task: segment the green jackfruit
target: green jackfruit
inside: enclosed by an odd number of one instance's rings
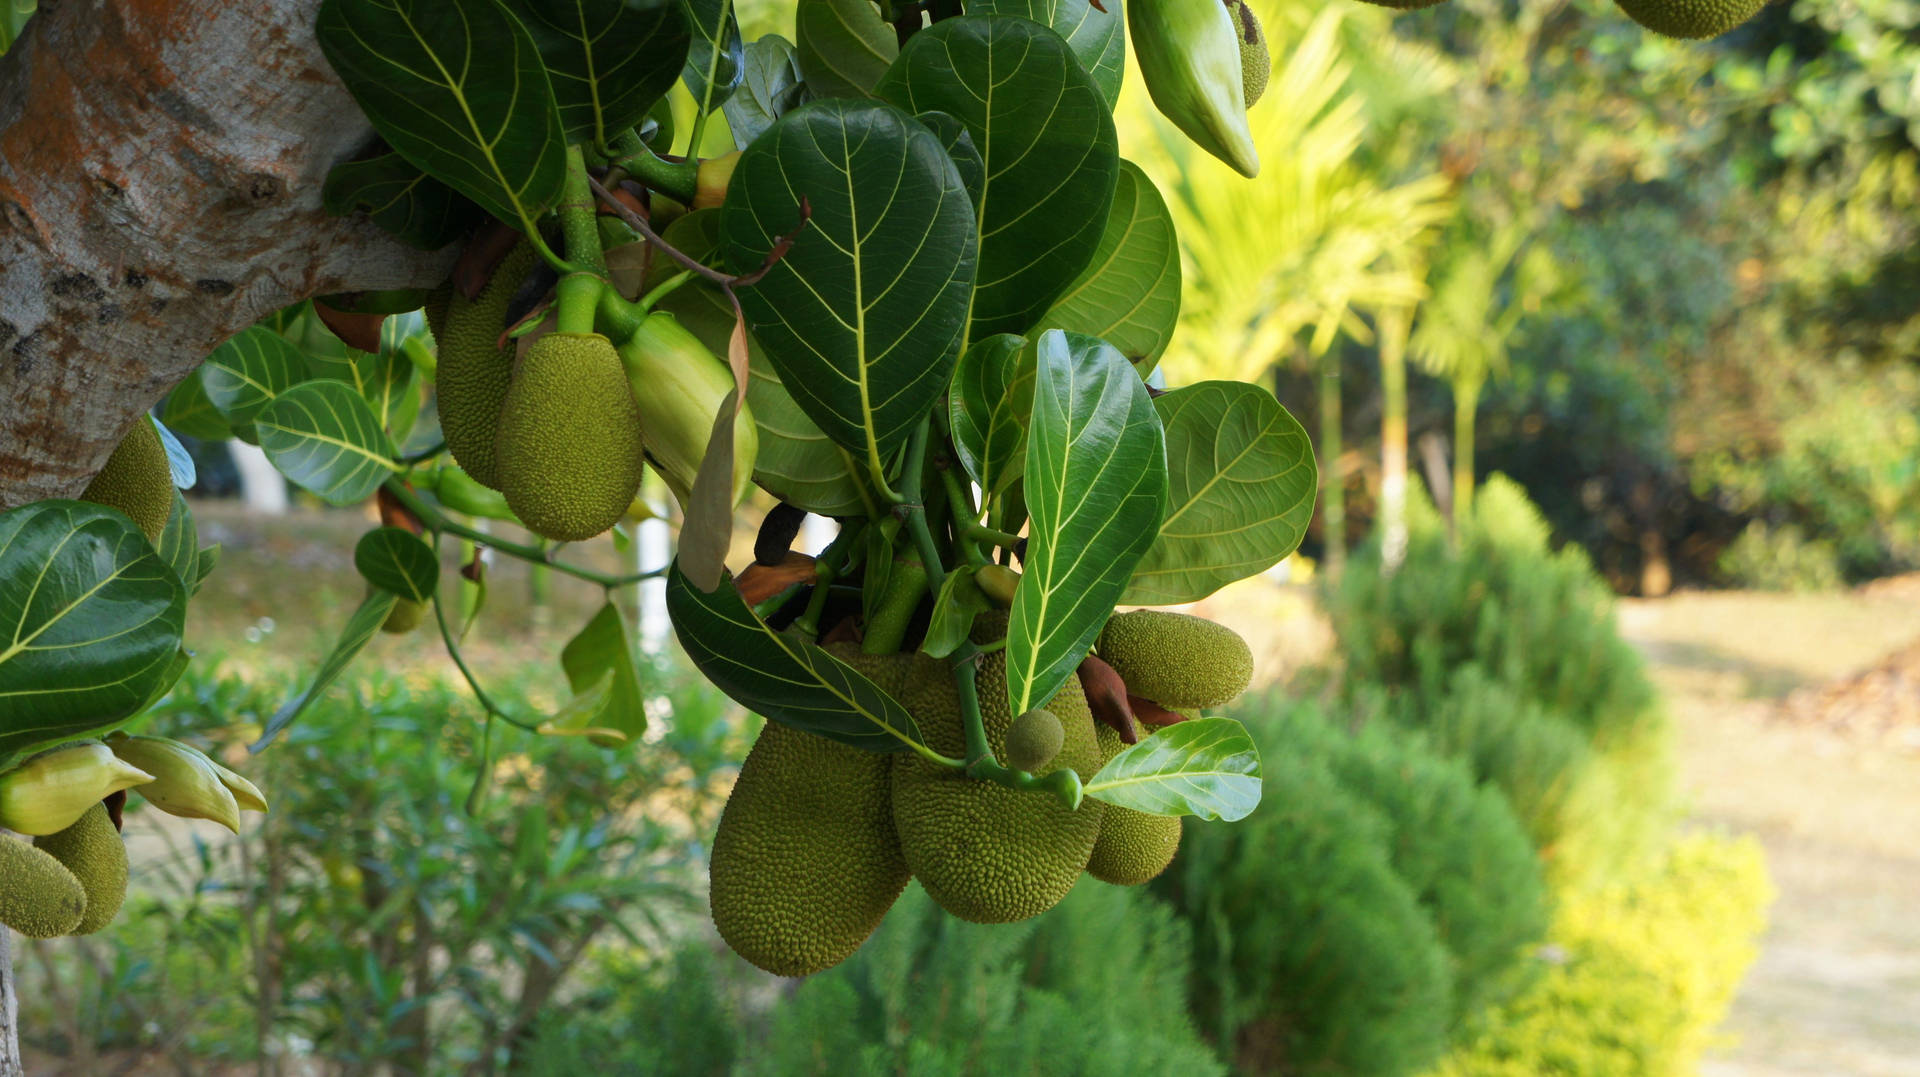
[[[58,833],[34,839],[34,845],[56,859],[77,879],[85,894],[85,913],[68,934],[91,935],[114,921],[125,897],[129,872],[128,858],[123,841],[104,804],[96,804],[74,825]]]
[[[1049,711],[1042,709],[1032,709],[1015,719],[1007,735],[1007,756],[1004,763],[1013,769],[1036,772],[1057,756],[1064,742],[1065,732],[1060,719]]]
[[[801,976],[831,968],[853,953],[877,927],[910,878],[893,829],[890,787],[891,757],[845,745],[769,721],[744,762],[719,824],[710,859],[710,906],[718,933],[739,956],[777,975]],[[899,656],[862,656],[855,647],[835,645],[827,649],[889,689],[904,665]]]
[[[499,485],[515,515],[531,530],[553,540],[578,541],[603,533],[621,519],[638,491],[644,466],[640,419],[620,357],[604,335],[553,332],[535,341],[520,362],[501,408],[496,442]]]
[[[81,494],[80,499],[119,510],[130,517],[151,542],[158,543],[172,506],[174,488],[165,449],[151,418],[143,414]]]
[[[1142,884],[1161,874],[1171,862],[1178,848],[1182,832],[1182,823],[1178,817],[1158,816],[1123,807],[1107,805],[1100,834],[1088,863],[1087,872],[1103,882],[1125,886]],[[1096,731],[1103,765],[1127,747],[1112,729],[1102,726]]]
[[[1163,610],[1141,610],[1113,615],[1096,643],[1096,653],[1120,674],[1130,693],[1174,709],[1216,707],[1231,701],[1247,688],[1252,674],[1252,655],[1245,641],[1229,628],[1206,619]]]
[[[902,753],[894,761],[894,821],[906,863],[931,896],[951,914],[972,922],[995,923],[1018,921],[1044,912],[1063,898],[1083,872],[1099,833],[1104,804],[1089,798],[1072,811],[1049,793],[1018,790],[968,777],[958,770]],[[950,757],[965,756],[958,692],[946,663],[918,655],[898,697],[912,714],[931,748]],[[1076,681],[1071,680],[1045,707],[1061,720],[1065,740],[1055,759],[1036,774],[1071,767],[1086,781],[1100,765],[1091,713]],[[1011,721],[1006,700],[1005,656],[1002,650],[980,659],[977,691],[988,740],[996,758],[1005,758]]]
[[[23,841],[0,836],[0,923],[29,938],[52,938],[71,933],[86,914],[86,894],[79,880],[53,856]]]
[[[500,489],[495,446],[504,401],[510,388],[515,350],[511,342],[504,349],[496,346],[510,301],[538,257],[532,247],[522,241],[503,258],[485,288],[471,301],[456,292],[448,299],[442,331],[435,331],[437,345],[436,376],[438,409],[445,443],[466,474],[488,487]]]
[[[1269,80],[1271,62],[1263,31],[1256,15],[1248,5],[1238,0],[1229,0],[1229,8],[1234,17],[1238,35],[1243,83],[1243,94],[1246,107],[1251,109],[1263,95]]]
[[[381,632],[392,634],[406,634],[411,632],[421,624],[428,608],[428,604],[403,597],[399,597],[381,626]]]
[[[1718,36],[1742,24],[1752,17],[1764,6],[1765,0],[1616,0],[1617,5],[1632,19],[1644,27],[1665,36],[1684,39],[1705,39]]]

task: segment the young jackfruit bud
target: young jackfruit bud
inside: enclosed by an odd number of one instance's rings
[[[151,418],[143,414],[81,494],[80,499],[119,510],[131,518],[151,542],[158,542],[171,510],[174,489],[165,449]]]
[[[42,939],[58,937],[72,932],[86,913],[87,896],[79,880],[53,856],[22,841],[0,836],[0,924],[29,938]]]
[[[130,737],[116,734],[108,742],[115,755],[155,775],[153,782],[138,787],[141,794],[157,808],[175,816],[212,820],[237,833],[239,825],[237,802],[208,758],[192,747],[169,739],[141,736]]]
[[[31,836],[54,834],[72,825],[91,808],[110,794],[155,780],[155,775],[118,757],[104,745],[96,741],[56,749],[30,759],[0,776],[0,828]]]
[[[85,893],[86,907],[82,919],[66,933],[76,935],[92,935],[112,922],[120,909],[126,893],[129,871],[128,859],[123,841],[104,804],[96,804],[73,825],[56,834],[36,838],[33,845],[56,859],[77,879]]]
[[[1003,565],[989,564],[980,568],[975,575],[975,582],[984,594],[1002,607],[1011,607],[1021,574]]]
[[[647,458],[684,505],[710,441],[714,419],[722,400],[735,389],[731,370],[670,314],[659,312],[649,315],[619,349],[640,415]],[[749,408],[743,400],[734,424],[732,503],[737,506],[749,493],[758,449],[757,427]]]
[[[399,596],[381,627],[381,632],[400,635],[411,633],[423,622],[428,607],[426,603]]]
[[[618,522],[631,504],[642,478],[641,416],[613,345],[599,334],[553,332],[536,339],[520,361],[502,407],[496,444],[500,487],[515,515],[532,531],[554,540],[579,541],[601,534]]]
[[[1234,17],[1220,0],[1137,0],[1127,5],[1129,30],[1143,76],[1156,107],[1198,146],[1250,178],[1258,174],[1259,164],[1246,116],[1239,34]]]
[[[692,205],[693,210],[718,207],[724,203],[731,178],[742,152],[737,150],[720,156],[701,160],[696,173],[696,189]]]
[[[1006,765],[1014,769],[1030,772],[1038,771],[1055,758],[1063,745],[1065,737],[1064,728],[1059,718],[1050,711],[1043,709],[1032,709],[1015,718],[1008,731]]]
[[[1229,0],[1228,5],[1235,21],[1240,51],[1244,102],[1250,110],[1264,94],[1270,75],[1270,56],[1258,18],[1244,0]]]

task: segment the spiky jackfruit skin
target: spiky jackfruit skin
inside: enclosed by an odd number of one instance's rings
[[[1617,5],[1633,20],[1648,29],[1666,36],[1684,39],[1705,39],[1718,36],[1742,24],[1752,17],[1764,6],[1765,0],[1616,0]]]
[[[1088,797],[1077,810],[1068,810],[1053,794],[1018,790],[965,776],[961,771],[903,753],[894,760],[894,822],[908,867],[938,904],[959,918],[980,923],[1010,923],[1042,913],[1062,899],[1082,874],[1099,833],[1104,805]],[[958,691],[946,663],[919,655],[897,696],[913,715],[931,749],[950,757],[965,757]],[[1069,766],[1087,781],[1100,765],[1091,712],[1076,680],[1072,681],[1044,707],[1061,720],[1065,738],[1057,755],[1038,775]],[[976,686],[988,741],[996,758],[1005,759],[1011,719],[1006,699],[1004,650],[981,658]]]
[[[437,404],[445,443],[466,474],[490,488],[500,489],[495,444],[503,403],[510,388],[515,351],[511,342],[504,349],[496,346],[510,301],[537,258],[531,246],[522,241],[502,259],[485,288],[472,301],[455,292],[449,295],[441,326],[435,328]]]
[[[1229,0],[1229,8],[1234,16],[1238,33],[1243,83],[1243,95],[1246,107],[1250,110],[1263,95],[1268,84],[1270,73],[1270,58],[1263,31],[1257,17],[1250,7],[1239,0]]]
[[[1096,653],[1120,674],[1129,692],[1174,710],[1221,706],[1244,692],[1252,676],[1252,655],[1245,641],[1229,628],[1203,618],[1162,610],[1140,610],[1113,615],[1096,643]]]
[[[70,934],[86,914],[86,894],[79,880],[52,855],[21,840],[0,836],[0,923],[28,938],[44,939]]]
[[[158,542],[171,509],[174,489],[164,446],[150,417],[142,415],[81,494],[80,499],[119,510],[130,517],[151,542]]]
[[[910,878],[894,832],[891,802],[891,758],[769,721],[745,761],[719,823],[710,858],[710,907],[719,934],[737,954],[764,970],[783,976],[803,976],[835,966],[869,938]],[[827,649],[888,689],[902,667],[900,656],[863,656],[854,647],[831,646]]]
[[[1100,834],[1088,863],[1087,873],[1104,882],[1125,886],[1140,885],[1161,874],[1171,862],[1177,852],[1182,832],[1182,822],[1178,817],[1158,816],[1123,807],[1107,805]],[[1127,747],[1112,729],[1102,726],[1096,730],[1102,766]]]
[[[55,858],[77,879],[85,895],[85,913],[67,934],[90,935],[104,928],[114,920],[125,898],[129,874],[128,859],[123,841],[104,804],[97,804],[72,826],[58,833],[34,839],[34,846]]]
[[[550,539],[577,542],[603,533],[621,519],[638,491],[644,465],[640,418],[620,357],[604,335],[553,332],[535,341],[520,362],[501,408],[496,441],[499,487],[515,515],[531,530]]]
[[[1064,728],[1058,717],[1043,709],[1035,709],[1018,716],[1013,722],[1008,732],[1006,766],[1034,773],[1056,757],[1064,742]]]

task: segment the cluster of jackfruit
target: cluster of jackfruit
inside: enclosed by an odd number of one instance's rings
[[[1087,799],[1072,809],[1050,794],[1011,789],[911,753],[875,754],[769,721],[751,750],[721,818],[711,854],[711,909],[719,934],[741,957],[773,973],[797,977],[830,968],[860,948],[912,877],[949,913],[971,922],[1007,923],[1040,914],[1061,900],[1084,873],[1117,885],[1141,884],[1165,870],[1180,844],[1181,822]],[[1252,658],[1243,640],[1220,625],[1180,614],[1144,610],[1113,617],[1098,646],[1141,698],[1188,710],[1225,703],[1246,689]],[[1071,767],[1084,783],[1125,746],[1116,731],[1097,723],[1079,684],[1073,680],[1045,705],[1015,717],[1007,708],[1004,650],[980,657],[976,687],[989,748],[1009,766],[1041,777]],[[953,759],[966,755],[959,694],[947,663],[916,653],[871,656],[846,643],[824,648],[872,680],[911,712],[929,749]],[[974,633],[982,642],[1005,635],[1005,615],[982,615]]]
[[[128,880],[128,859],[117,828],[104,803],[96,803],[76,821],[60,831],[25,841],[0,836],[0,923],[31,939],[93,934],[111,923],[123,902]]]

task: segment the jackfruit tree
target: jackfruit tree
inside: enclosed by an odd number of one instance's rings
[[[266,801],[244,778],[183,744],[118,733],[167,692],[186,666],[185,605],[217,563],[179,492],[195,475],[174,434],[255,444],[291,483],[329,505],[373,504],[382,520],[353,551],[369,589],[310,682],[264,724],[265,750],[376,635],[431,624],[472,689],[479,718],[641,752],[648,717],[622,590],[660,578],[682,647],[706,677],[768,722],[715,844],[714,919],[747,958],[783,974],[817,971],[857,948],[910,873],[956,916],[1002,922],[1043,912],[1085,873],[1136,883],[1167,866],[1184,816],[1231,821],[1253,809],[1261,782],[1254,744],[1232,719],[1206,715],[1249,683],[1251,653],[1224,627],[1117,608],[1187,604],[1278,563],[1301,541],[1317,483],[1306,434],[1263,387],[1223,380],[1164,390],[1155,371],[1179,311],[1181,262],[1165,197],[1123,157],[1113,120],[1130,39],[1152,100],[1196,146],[1251,179],[1259,172],[1245,111],[1266,89],[1265,42],[1249,8],[1194,0],[1035,4],[1000,0],[798,1],[796,38],[744,39],[730,0],[301,0],[226,8],[186,31],[144,5],[66,3],[19,27],[1,14],[0,247],[0,342],[19,420],[0,430],[0,605],[19,615],[0,656],[0,827],[50,839],[45,850],[0,837],[22,880],[0,907],[23,933],[100,929],[124,870],[94,808],[133,789],[159,809],[231,825]],[[515,713],[489,696],[459,646],[486,586],[484,549],[598,585],[609,600],[559,654],[569,696],[553,714]],[[562,543],[630,541],[649,469],[677,501],[679,548],[671,563],[615,574],[560,556]],[[78,174],[49,156],[70,143],[137,148],[149,98],[226,155],[110,157]],[[123,205],[223,184],[183,251],[124,231]],[[308,66],[284,100],[223,99],[237,57],[271,53]],[[53,55],[81,47],[135,55],[162,75],[80,88]],[[131,340],[168,344],[150,365],[72,372],[47,349],[102,352]],[[835,520],[838,536],[815,558],[789,549],[807,514]],[[729,566],[732,534],[763,514],[752,565]],[[441,587],[445,547],[463,549],[457,591]],[[1725,20],[1709,10],[1666,22],[1683,33]],[[48,291],[17,300],[12,284],[44,270]]]

